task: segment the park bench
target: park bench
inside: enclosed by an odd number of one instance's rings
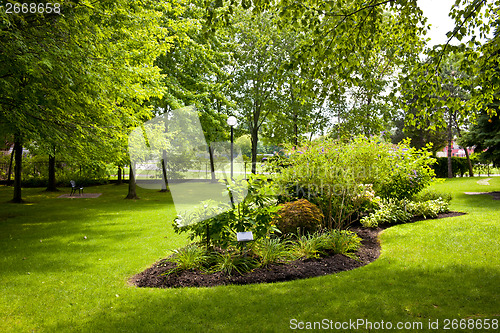
[[[77,186],[74,180],[72,180],[70,181],[71,187],[71,191],[70,196],[71,196],[76,193],[77,189],[80,195],[83,194],[83,187],[79,186]]]

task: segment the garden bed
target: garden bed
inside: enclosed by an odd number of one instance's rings
[[[362,245],[356,254],[360,260],[355,260],[344,255],[340,254],[317,259],[296,260],[283,264],[274,264],[267,267],[260,267],[242,275],[237,273],[229,276],[221,272],[208,274],[198,270],[190,270],[164,275],[168,271],[174,268],[175,264],[163,259],[144,271],[132,277],[129,282],[134,285],[140,287],[168,288],[189,287],[208,287],[220,285],[236,284],[238,285],[260,283],[269,283],[301,279],[337,273],[342,271],[346,271],[366,265],[379,257],[380,251],[380,245],[378,241],[378,233],[389,226],[373,229],[357,227],[350,229],[362,237]],[[455,212],[441,213],[437,218],[443,218],[463,215],[465,213]],[[421,218],[413,218],[412,223],[423,219]]]

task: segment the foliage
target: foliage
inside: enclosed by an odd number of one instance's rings
[[[435,153],[442,150],[447,144],[447,133],[446,129],[437,126],[438,120],[430,119],[421,119],[418,124],[413,125],[405,119],[411,117],[407,114],[415,114],[416,110],[412,109],[402,113],[394,121],[395,130],[391,133],[391,140],[393,144],[398,144],[408,137],[411,140],[410,145],[418,149],[426,147],[429,143],[433,145],[430,149],[434,156]]]
[[[400,200],[392,200],[394,199],[383,200],[379,209],[367,216],[361,218],[360,222],[365,227],[375,228],[382,224],[401,223],[406,223],[413,217],[418,217],[423,216],[424,218],[431,217],[437,217],[438,213],[443,213],[448,211],[449,202],[441,198],[424,201],[410,201],[406,199]]]
[[[257,260],[251,257],[247,256],[241,252],[225,251],[221,253],[217,252],[215,254],[214,263],[211,267],[211,272],[221,272],[228,275],[232,275],[234,271],[242,274],[249,271],[257,266]]]
[[[421,216],[425,219],[429,217],[433,218],[437,217],[439,213],[444,213],[448,211],[448,207],[449,203],[441,198],[437,198],[439,199],[417,202],[411,201],[407,203],[406,208],[410,214],[416,217],[420,217]]]
[[[289,201],[294,198],[306,198],[320,207],[324,215],[324,227],[331,229],[335,228],[339,229],[344,228],[358,218],[363,210],[369,210],[377,207],[376,195],[386,198],[407,198],[417,193],[430,183],[433,176],[433,172],[429,165],[434,161],[426,149],[419,150],[409,147],[406,141],[396,147],[384,142],[378,138],[368,139],[360,137],[346,143],[325,139],[313,141],[296,148],[288,147],[288,158],[275,158],[269,163],[270,170],[273,174],[273,182],[280,196],[280,201]]]
[[[276,231],[273,220],[277,213],[278,207],[274,206],[274,193],[265,176],[261,175],[251,175],[248,181],[243,179],[231,181],[227,184],[225,192],[234,201],[234,205],[229,203],[215,204],[211,201],[204,202],[199,206],[184,215],[179,215],[173,223],[174,229],[177,233],[188,232],[191,239],[200,238],[204,244],[226,248],[236,242],[236,232],[252,231],[256,241]]]
[[[408,222],[412,218],[412,214],[407,211],[405,205],[406,200],[385,199],[381,203],[380,209],[379,209],[367,216],[361,217],[360,223],[365,227],[370,227],[375,228],[382,224],[397,223],[404,223]]]
[[[324,216],[319,208],[305,199],[300,199],[295,201],[282,204],[280,206],[276,220],[276,227],[284,234],[294,233],[305,234],[314,232],[321,228]]]
[[[297,240],[292,246],[292,250],[297,257],[312,258],[316,258],[328,254],[343,254],[355,258],[352,252],[356,252],[359,248],[361,244],[361,238],[351,231],[333,229],[335,230],[324,231],[320,231],[310,234],[298,236]]]
[[[381,182],[376,183],[376,191],[382,198],[397,198],[395,199],[409,198],[430,184],[434,173],[430,166],[434,161],[431,157],[431,153],[425,148],[418,150],[413,147],[409,147],[408,142],[404,142],[397,148],[390,150],[385,160],[381,161],[387,171],[385,179]]]
[[[334,229],[326,232],[325,242],[323,246],[325,250],[331,253],[338,254],[343,254],[352,258],[356,260],[356,256],[352,253],[357,251],[361,245],[361,238],[353,232],[346,230],[340,230]]]
[[[277,263],[281,263],[293,257],[291,252],[289,248],[292,242],[288,240],[284,240],[277,238],[264,238],[254,246],[254,252],[259,258],[260,266],[267,266],[271,264]]]
[[[500,115],[493,116],[488,115],[486,112],[482,112],[478,118],[476,123],[471,127],[469,132],[465,134],[461,144],[469,147],[474,146],[475,152],[480,153],[479,157],[481,161],[488,163],[492,162],[494,166],[500,166],[500,136],[497,134],[500,133]]]
[[[176,265],[173,269],[169,270],[166,274],[171,274],[179,271],[186,270],[198,269],[202,267],[208,260],[208,256],[206,253],[206,249],[194,243],[192,243],[182,248],[174,250],[174,253],[166,260],[176,264]]]
[[[423,202],[431,200],[441,199],[448,203],[452,200],[452,196],[451,193],[447,192],[442,192],[435,190],[429,189],[425,189],[412,197],[411,200],[415,202]]]
[[[462,157],[452,156],[452,173],[453,177],[458,175],[462,176],[467,173],[468,167],[468,163],[466,158]],[[447,178],[448,172],[447,157],[436,157],[436,163],[432,167],[437,177],[442,178]],[[477,157],[471,157],[471,162],[474,165],[478,164]]]
[[[321,255],[325,254],[323,250],[323,245],[325,242],[323,234],[319,232],[315,232],[315,233],[303,235],[299,236],[297,240],[294,244],[292,250],[295,255],[300,258],[304,258],[308,259],[311,258],[317,258]]]

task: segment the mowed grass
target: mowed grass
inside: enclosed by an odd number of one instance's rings
[[[413,326],[415,332],[422,324],[422,331],[444,331],[445,319],[500,320],[500,202],[486,195],[468,196],[464,192],[500,191],[500,178],[493,178],[488,186],[476,184],[479,178],[457,178],[432,186],[437,189],[454,193],[451,210],[467,212],[464,216],[395,226],[385,230],[380,236],[383,252],[378,260],[362,268],[333,275],[283,283],[208,288],[156,289],[136,288],[127,284],[127,279],[168,254],[170,250],[186,244],[186,238],[173,233],[171,222],[176,213],[168,194],[138,189],[141,201],[124,200],[126,186],[111,185],[92,188],[86,188],[86,192],[101,192],[103,196],[93,199],[57,199],[58,194],[47,194],[38,189],[24,189],[23,193],[29,204],[17,205],[6,203],[12,196],[12,188],[0,187],[0,331],[15,332],[206,332],[279,332],[289,330],[300,322],[346,322],[359,320],[392,323],[394,332],[398,322]],[[429,330],[429,322],[439,323],[439,330]],[[368,332],[368,327],[360,325],[355,332]],[[336,331],[352,331],[348,328]]]

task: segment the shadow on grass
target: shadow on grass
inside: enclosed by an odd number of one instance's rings
[[[82,326],[82,331],[92,331],[97,330],[113,332],[118,331],[138,332],[161,331],[175,332],[180,331],[283,331],[289,329],[291,318],[304,321],[320,321],[326,318],[335,321],[347,321],[362,318],[372,321],[419,321],[426,325],[429,319],[449,319],[451,313],[459,319],[469,315],[485,316],[500,312],[499,288],[500,271],[496,269],[477,269],[466,266],[452,266],[435,269],[422,269],[418,267],[393,267],[387,259],[377,264],[372,264],[355,272],[342,273],[338,275],[291,282],[263,285],[220,287],[199,289],[171,290],[133,290],[126,296],[112,304]],[[61,324],[53,330],[66,330],[71,328],[71,323]]]

